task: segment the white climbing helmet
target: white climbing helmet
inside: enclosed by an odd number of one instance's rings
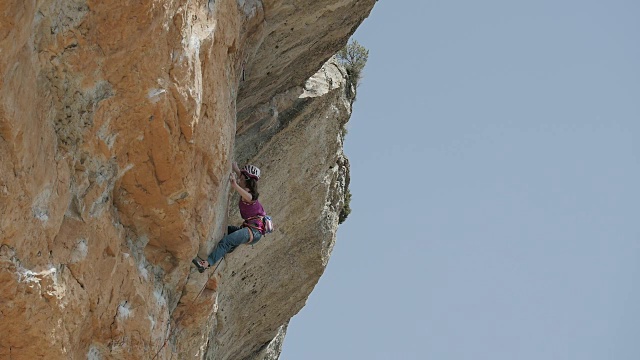
[[[253,165],[246,165],[242,168],[241,172],[252,178],[256,180],[259,180],[260,176],[260,169]]]

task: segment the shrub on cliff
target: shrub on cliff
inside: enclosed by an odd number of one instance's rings
[[[348,187],[345,193],[344,205],[339,215],[339,224],[341,224],[346,220],[348,216],[351,212],[350,203],[351,197],[351,193],[349,188]]]
[[[354,39],[336,54],[338,60],[345,68],[349,77],[349,80],[354,87],[357,87],[362,76],[362,72],[368,59],[369,50],[360,44],[355,40]]]

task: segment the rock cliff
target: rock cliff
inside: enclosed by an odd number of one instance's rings
[[[289,319],[301,309],[322,273],[330,255],[348,180],[348,162],[342,152],[343,130],[351,110],[344,70],[330,59],[368,15],[375,0],[208,0],[178,1],[3,0],[0,7],[0,221],[0,358],[95,359],[277,359]],[[254,245],[238,248],[223,261],[216,272],[198,273],[189,262],[197,254],[206,255],[223,235],[227,224],[240,222],[227,178],[232,160],[254,163],[262,169],[261,200],[276,222],[277,231]]]

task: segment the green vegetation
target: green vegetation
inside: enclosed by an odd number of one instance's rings
[[[341,65],[343,65],[347,72],[347,77],[348,85],[345,90],[347,92],[347,96],[352,102],[356,100],[356,95],[355,91],[359,84],[362,78],[363,70],[368,59],[369,51],[355,40],[352,39],[347,45],[336,54],[336,58]],[[344,194],[344,204],[339,214],[339,224],[342,224],[347,218],[351,212],[350,204],[351,198],[351,194],[347,181],[347,187]],[[346,125],[342,131],[343,140],[347,133]]]
[[[350,204],[351,198],[351,193],[349,188],[348,187],[345,193],[344,204],[344,205],[339,215],[339,224],[341,224],[346,220],[348,216],[351,212]]]
[[[342,49],[336,54],[338,61],[346,68],[350,83],[355,87],[357,87],[362,76],[362,72],[368,59],[369,50],[360,44],[356,40],[352,40]]]

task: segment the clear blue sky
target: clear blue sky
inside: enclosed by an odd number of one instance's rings
[[[640,1],[493,1],[380,1],[353,37],[371,51],[347,135],[345,150],[351,161],[352,214],[339,229],[337,243],[327,269],[302,311],[291,320],[281,360],[347,359],[506,360],[640,360]]]

